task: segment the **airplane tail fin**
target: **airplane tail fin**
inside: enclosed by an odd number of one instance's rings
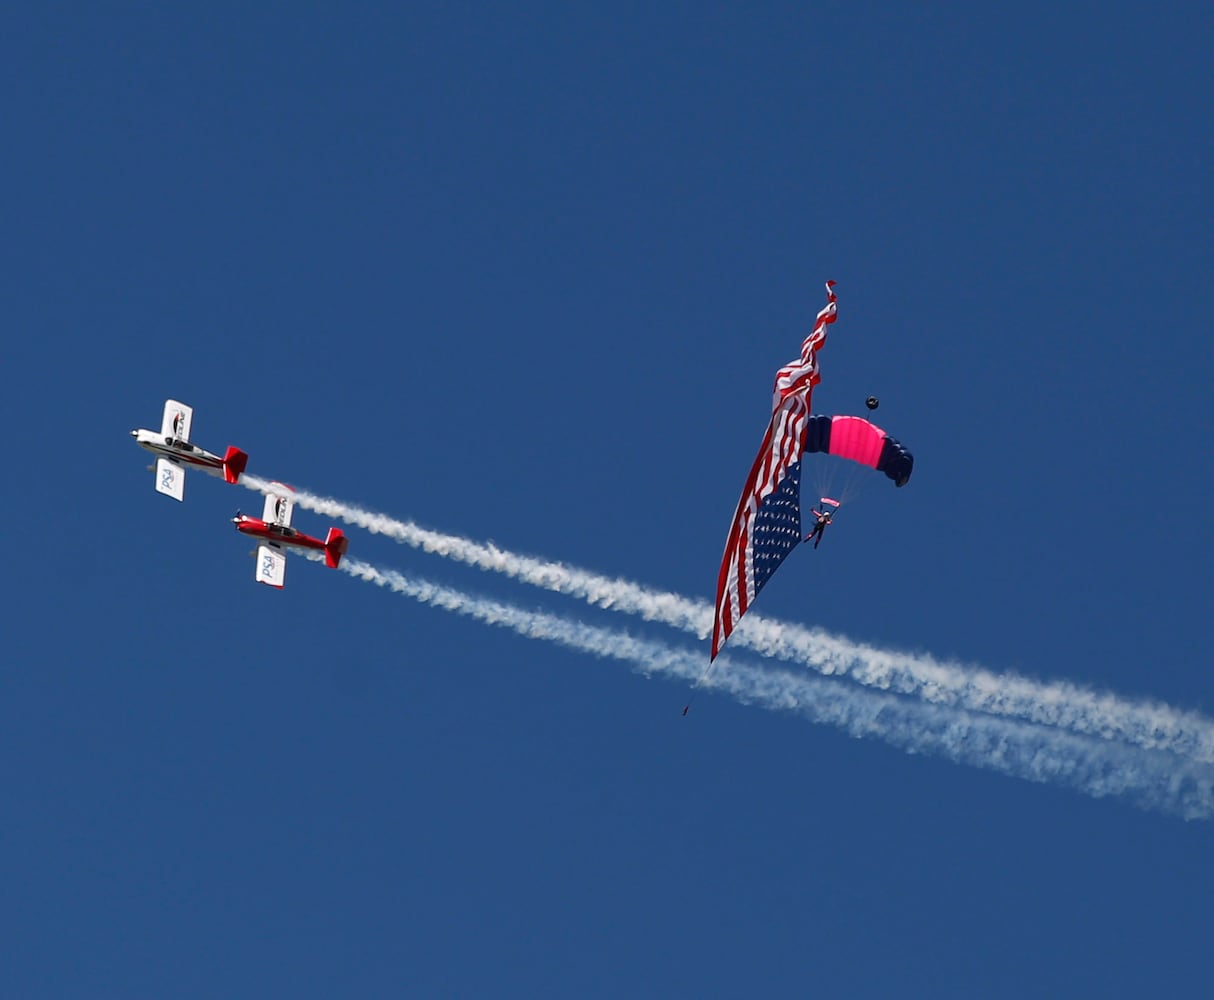
[[[330,568],[338,568],[342,556],[346,553],[348,546],[348,540],[340,529],[334,527],[329,529],[324,546],[326,565]]]
[[[245,470],[249,456],[241,450],[233,446],[228,446],[223,461],[224,478],[227,483],[236,484],[240,476]]]

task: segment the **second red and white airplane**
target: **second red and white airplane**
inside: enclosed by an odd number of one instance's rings
[[[291,527],[294,504],[291,488],[276,482],[274,487],[282,492],[267,494],[261,519],[239,513],[232,519],[237,531],[263,540],[256,552],[255,581],[281,589],[285,580],[286,548],[292,547],[323,551],[326,565],[336,569],[347,550],[348,540],[339,528],[330,528],[324,540],[307,535]]]

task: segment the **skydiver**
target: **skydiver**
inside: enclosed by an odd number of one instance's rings
[[[805,542],[809,542],[812,538],[814,541],[813,549],[817,549],[823,537],[825,529],[831,522],[833,515],[833,510],[827,509],[814,509],[812,512],[816,518],[813,530],[805,537]]]

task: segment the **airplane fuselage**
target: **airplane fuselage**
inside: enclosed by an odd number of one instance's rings
[[[326,551],[326,544],[323,540],[310,536],[290,527],[267,522],[257,518],[242,514],[232,518],[237,531],[263,540],[272,545],[295,547]]]
[[[224,478],[224,459],[193,444],[169,438],[156,431],[145,429],[137,429],[130,431],[137,444],[158,457],[162,457],[186,467],[199,469],[221,478]]]

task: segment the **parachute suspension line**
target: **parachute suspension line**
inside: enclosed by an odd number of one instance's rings
[[[862,492],[865,486],[871,478],[871,471],[849,462],[832,461],[828,459],[812,462],[811,485],[815,495],[806,495],[805,499],[809,504],[806,510],[819,506],[823,497],[833,498],[843,505],[851,504]]]

